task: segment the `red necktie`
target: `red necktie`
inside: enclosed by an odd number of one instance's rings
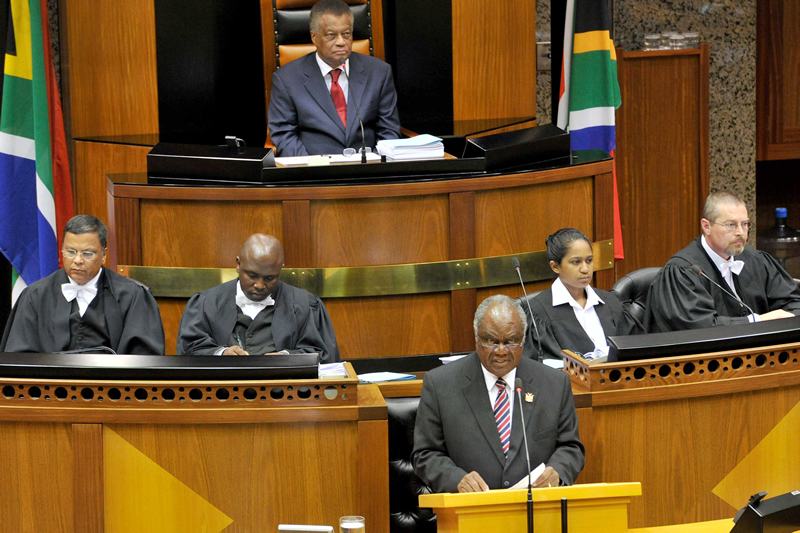
[[[340,69],[335,69],[330,72],[332,81],[331,86],[331,96],[342,123],[346,128],[347,120],[347,104],[345,100],[343,91],[338,83],[338,79],[342,72]]]

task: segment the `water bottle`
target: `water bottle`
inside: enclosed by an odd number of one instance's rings
[[[794,229],[787,225],[787,209],[783,207],[779,207],[775,209],[775,215],[776,221],[775,226],[758,232],[757,238],[757,242],[759,249],[767,252],[777,259],[782,266],[786,269],[786,260],[800,256],[800,231]],[[800,275],[800,272],[789,272],[796,278]]]

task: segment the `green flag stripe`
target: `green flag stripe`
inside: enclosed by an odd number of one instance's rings
[[[573,55],[571,69],[571,87],[569,107],[571,111],[575,111],[597,107],[613,107],[617,108],[622,104],[617,79],[617,62],[612,59],[608,50],[602,50],[577,54]]]
[[[2,115],[0,117],[0,131],[13,135],[33,139],[33,119],[30,102],[32,98],[32,81],[13,76],[4,75]]]
[[[36,148],[36,166],[37,174],[42,182],[52,195],[54,190],[53,181],[48,99],[47,90],[47,78],[45,68],[43,42],[41,4],[39,0],[29,0],[30,6],[31,23],[33,110],[34,136]]]

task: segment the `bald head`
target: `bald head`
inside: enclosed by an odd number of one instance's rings
[[[246,239],[236,260],[240,283],[243,291],[247,297],[254,301],[262,301],[268,296],[274,293],[279,281],[281,269],[284,263],[284,252],[281,242],[273,236],[262,234],[254,234]]]

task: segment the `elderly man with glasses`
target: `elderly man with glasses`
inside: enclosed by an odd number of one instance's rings
[[[69,220],[64,228],[62,250],[63,268],[29,286],[23,290],[8,320],[0,345],[0,352],[55,353],[65,351],[92,351],[109,348],[117,353],[144,355],[164,355],[165,337],[159,310],[155,300],[146,286],[103,267],[106,259],[107,239],[107,227],[98,219],[89,215],[78,215]]]
[[[568,375],[521,356],[526,327],[526,316],[519,303],[502,294],[486,299],[477,309],[474,321],[476,351],[459,360],[428,372],[425,377],[415,424],[414,447],[412,458],[417,475],[436,492],[477,492],[511,487],[528,475],[523,427],[527,436],[532,469],[543,462],[545,471],[531,483],[534,488],[572,484],[583,467],[585,450],[579,439],[578,422]],[[518,399],[516,380],[521,380]]]
[[[702,235],[672,257],[651,284],[647,299],[645,325],[649,332],[664,332],[753,322],[800,316],[800,292],[796,283],[774,258],[765,252],[755,250],[746,244],[751,223],[745,204],[736,196],[726,191],[710,194],[706,201],[701,222]]]

